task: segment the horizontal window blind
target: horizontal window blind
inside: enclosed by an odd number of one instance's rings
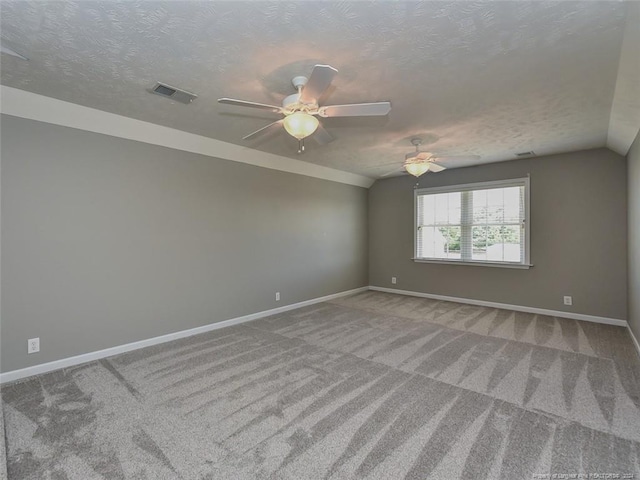
[[[528,210],[528,178],[515,180],[423,189],[416,190],[416,248],[415,255],[416,259],[461,262],[528,264],[528,220],[525,215]]]

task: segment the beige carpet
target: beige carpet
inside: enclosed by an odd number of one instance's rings
[[[525,479],[554,474],[628,474],[640,479],[640,362],[625,328],[375,292],[365,293],[107,359],[6,386],[3,393],[10,479],[384,479]]]

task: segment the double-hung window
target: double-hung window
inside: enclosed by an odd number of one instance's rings
[[[525,268],[529,267],[529,178],[420,189],[415,191],[415,245],[414,260],[427,262],[503,266]]]

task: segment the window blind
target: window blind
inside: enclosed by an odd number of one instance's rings
[[[433,260],[457,262],[521,264],[528,264],[528,220],[526,216],[528,209],[528,178],[514,180],[422,189],[416,191],[416,226],[415,259],[420,260]]]

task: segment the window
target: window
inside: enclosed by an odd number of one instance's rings
[[[471,264],[525,268],[529,268],[529,233],[528,220],[529,202],[528,198],[529,178],[415,190],[415,260],[429,262]]]

